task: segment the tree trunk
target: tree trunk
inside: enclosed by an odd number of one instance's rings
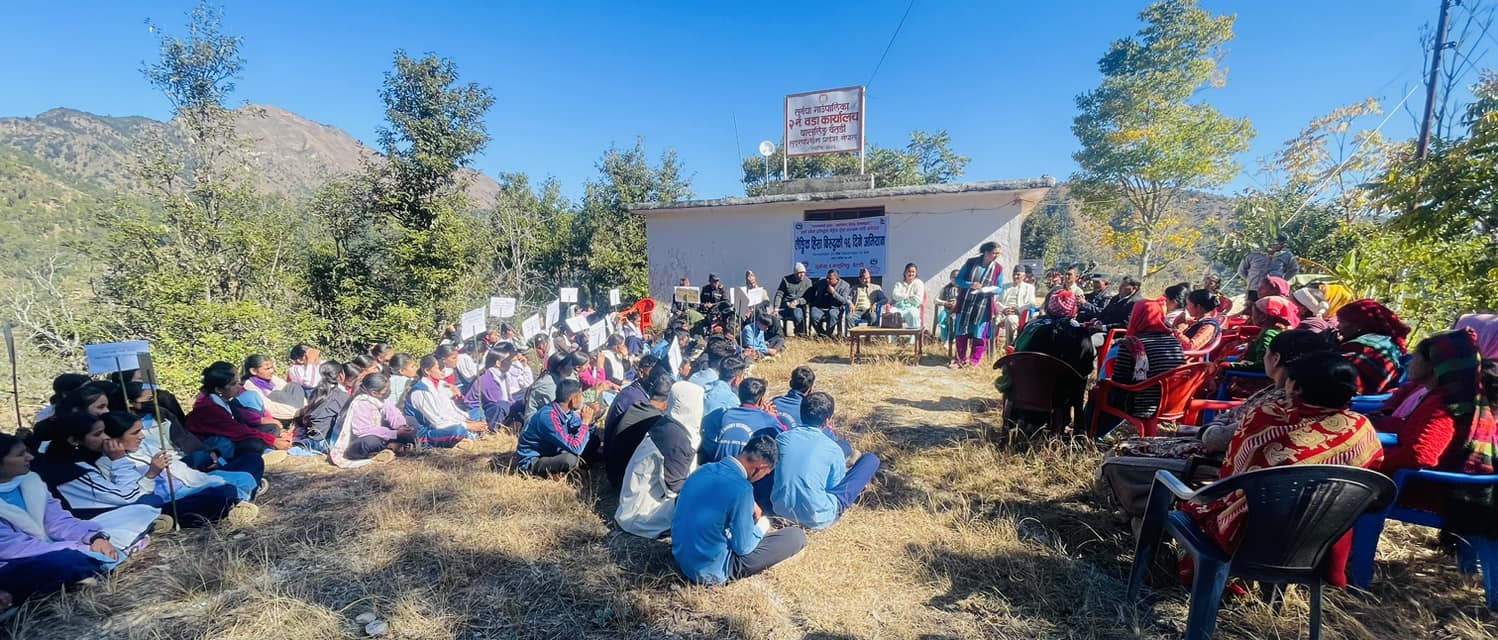
[[[1150,273],[1151,257],[1153,246],[1153,241],[1152,237],[1147,235],[1144,244],[1143,250],[1140,259],[1140,269],[1139,278],[1142,283],[1148,280]]]

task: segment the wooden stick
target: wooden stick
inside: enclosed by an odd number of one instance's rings
[[[3,327],[3,333],[7,348],[8,356],[11,363],[14,405],[17,432],[24,428],[21,412],[21,406],[18,376],[18,368],[17,353],[13,333],[13,325],[8,324]]]
[[[174,531],[180,530],[181,526],[176,499],[174,482],[169,465],[162,470],[166,477],[169,497],[172,509]],[[162,453],[167,451],[164,422],[160,419],[159,404],[156,399],[156,385],[152,381],[153,417],[157,424]],[[121,382],[120,391],[125,406],[127,410],[131,402],[126,388],[122,364],[118,356],[115,356],[116,372]],[[154,377],[154,370],[148,353],[139,353],[136,372],[140,372],[142,360]]]

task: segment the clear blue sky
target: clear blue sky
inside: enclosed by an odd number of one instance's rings
[[[753,154],[760,139],[779,140],[783,94],[866,83],[907,3],[903,0],[838,3],[577,2],[509,3],[432,1],[299,2],[268,0],[227,2],[225,31],[243,36],[247,64],[236,99],[280,106],[371,142],[383,116],[377,90],[396,48],[454,58],[463,77],[492,88],[497,102],[487,121],[493,140],[475,166],[488,174],[511,170],[558,178],[575,197],[604,149],[643,137],[652,154],[673,146],[684,162],[699,197],[742,195],[737,158]],[[1096,61],[1112,40],[1136,32],[1143,1],[958,2],[918,1],[869,89],[867,123],[870,141],[887,146],[903,145],[911,129],[948,129],[958,151],[972,158],[965,180],[1071,175],[1073,97],[1097,85]],[[1417,39],[1420,25],[1434,21],[1437,0],[1206,0],[1213,12],[1237,12],[1236,39],[1230,44],[1228,87],[1207,94],[1225,114],[1251,117],[1259,136],[1241,161],[1249,169],[1316,116],[1371,95],[1393,105],[1417,82],[1423,65]],[[60,105],[110,115],[168,116],[168,105],[143,80],[138,69],[156,54],[146,17],[181,35],[191,1],[11,0],[5,10],[5,35],[0,42],[0,116],[29,116]],[[1395,138],[1412,136],[1412,120],[1399,113],[1384,130]],[[1251,177],[1240,177],[1233,187],[1254,184]]]

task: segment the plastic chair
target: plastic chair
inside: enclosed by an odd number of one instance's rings
[[[1386,509],[1363,517],[1357,522],[1348,569],[1349,582],[1355,586],[1366,589],[1372,582],[1377,544],[1387,521],[1392,520],[1439,529],[1445,527],[1445,518],[1441,514],[1399,506],[1397,498]],[[1472,575],[1480,567],[1485,589],[1487,609],[1498,612],[1498,538],[1473,536],[1466,536],[1458,545],[1458,569],[1464,575]],[[1412,480],[1419,480],[1424,486],[1436,485],[1446,488],[1463,487],[1498,487],[1498,475],[1475,475],[1429,470],[1404,469],[1395,472],[1393,480],[1397,492],[1402,494]]]
[[[1170,533],[1193,558],[1195,567],[1185,639],[1206,640],[1212,638],[1225,584],[1231,576],[1273,585],[1304,584],[1310,589],[1310,639],[1319,640],[1320,634],[1323,576],[1329,549],[1365,514],[1383,509],[1395,495],[1395,483],[1377,472],[1343,465],[1289,465],[1253,471],[1224,479],[1195,491],[1167,472],[1157,472],[1136,546],[1127,594],[1128,601],[1138,603],[1145,572],[1163,534]],[[1188,515],[1172,508],[1177,501],[1210,502],[1242,489],[1247,506],[1241,541],[1233,553],[1224,552]]]
[[[1219,329],[1213,339],[1203,348],[1199,350],[1194,350],[1182,351],[1187,363],[1203,362],[1211,359],[1211,356],[1221,343],[1223,339],[1223,332]]]
[[[1021,352],[1001,358],[994,363],[993,369],[1003,371],[1005,380],[1010,384],[1008,391],[1004,393],[1002,414],[1005,428],[1011,423],[1011,410],[1016,409],[1047,414],[1052,435],[1059,435],[1072,420],[1072,411],[1079,409],[1087,378],[1065,362],[1048,354],[1033,352]],[[1058,390],[1073,388],[1077,390],[1076,404],[1057,405]]]
[[[1106,334],[1103,342],[1097,352],[1098,360],[1096,370],[1101,375],[1105,375],[1106,370],[1104,366],[1106,363],[1106,357],[1117,338],[1126,335],[1126,329],[1110,329]]]
[[[1178,367],[1138,383],[1130,384],[1119,383],[1111,379],[1101,379],[1093,390],[1094,408],[1089,433],[1096,439],[1101,417],[1105,414],[1119,418],[1137,428],[1140,434],[1149,437],[1155,436],[1160,422],[1181,420],[1186,416],[1190,401],[1204,380],[1208,369],[1208,363],[1196,363]],[[1129,414],[1126,408],[1113,407],[1110,402],[1111,391],[1136,393],[1159,386],[1161,396],[1155,412],[1151,417],[1141,418]]]
[[[1392,393],[1354,396],[1351,400],[1349,407],[1351,411],[1362,414],[1367,414],[1379,411],[1388,400],[1392,397]]]

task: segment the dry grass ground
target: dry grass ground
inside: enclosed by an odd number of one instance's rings
[[[259,522],[242,531],[211,529],[159,536],[151,548],[99,587],[30,605],[6,627],[16,638],[195,638],[312,640],[362,636],[356,615],[371,610],[390,623],[390,638],[1176,638],[1184,628],[1186,594],[1162,563],[1150,582],[1146,605],[1136,608],[1121,601],[1133,544],[1126,530],[1091,495],[1098,452],[1088,446],[1051,441],[994,446],[979,439],[980,426],[997,420],[989,370],[947,371],[933,356],[919,369],[885,359],[849,368],[841,345],[802,343],[777,361],[755,367],[779,395],[793,366],[809,361],[819,372],[819,388],[838,397],[840,424],[859,449],[877,452],[886,462],[870,493],[832,529],[812,534],[807,552],[766,574],[721,588],[690,587],[674,572],[668,544],[624,535],[610,526],[614,503],[600,474],[562,480],[537,479],[490,470],[513,459],[514,438],[488,438],[476,451],[444,451],[352,471],[337,471],[318,460],[294,460],[274,468]],[[1495,617],[1482,611],[1480,587],[1430,550],[1430,536],[1396,528],[1387,540],[1373,594],[1332,593],[1326,615],[1327,638],[1495,639]],[[1218,638],[1304,638],[1306,605],[1292,593],[1282,615],[1253,600],[1230,603],[1222,612]]]

